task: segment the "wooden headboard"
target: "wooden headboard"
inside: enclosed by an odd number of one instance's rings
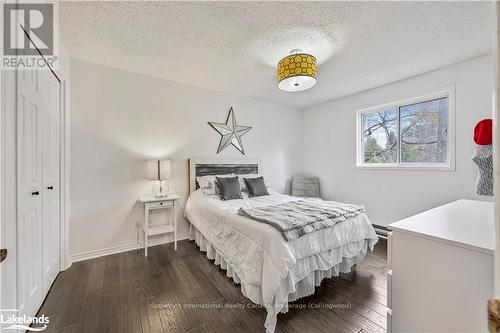
[[[228,160],[218,159],[196,158],[188,159],[189,177],[189,192],[190,194],[199,188],[195,178],[199,176],[230,174],[232,173],[237,174],[258,174],[260,171],[260,160],[251,160],[247,159],[241,160]]]

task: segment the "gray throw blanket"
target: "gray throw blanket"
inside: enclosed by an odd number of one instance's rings
[[[299,200],[268,206],[246,209],[242,207],[238,210],[238,214],[260,222],[266,223],[271,225],[280,231],[284,239],[288,241],[298,238],[306,234],[322,229],[332,227],[337,223],[354,217],[365,212],[364,206],[360,206],[329,201],[317,200]]]

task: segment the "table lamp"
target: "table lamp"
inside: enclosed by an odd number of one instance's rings
[[[158,181],[160,186],[160,191],[158,195],[154,195],[157,197],[167,197],[168,190],[168,185],[164,186],[163,181],[171,177],[171,165],[170,160],[149,160],[147,163],[148,180]]]

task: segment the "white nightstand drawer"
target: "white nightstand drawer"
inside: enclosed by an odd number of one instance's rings
[[[148,209],[159,209],[173,206],[174,202],[171,200],[166,200],[164,201],[159,201],[147,203],[146,205]]]

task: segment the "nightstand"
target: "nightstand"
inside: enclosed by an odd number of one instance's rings
[[[174,237],[174,247],[177,251],[177,224],[175,216],[175,203],[180,197],[175,194],[169,194],[165,197],[145,196],[139,198],[144,207],[144,221],[143,225],[144,241],[145,257],[147,257],[148,245],[148,240],[149,236],[173,233]],[[166,209],[171,210],[170,224],[166,224],[155,226],[150,226],[149,215],[152,210],[157,210],[159,209]]]

